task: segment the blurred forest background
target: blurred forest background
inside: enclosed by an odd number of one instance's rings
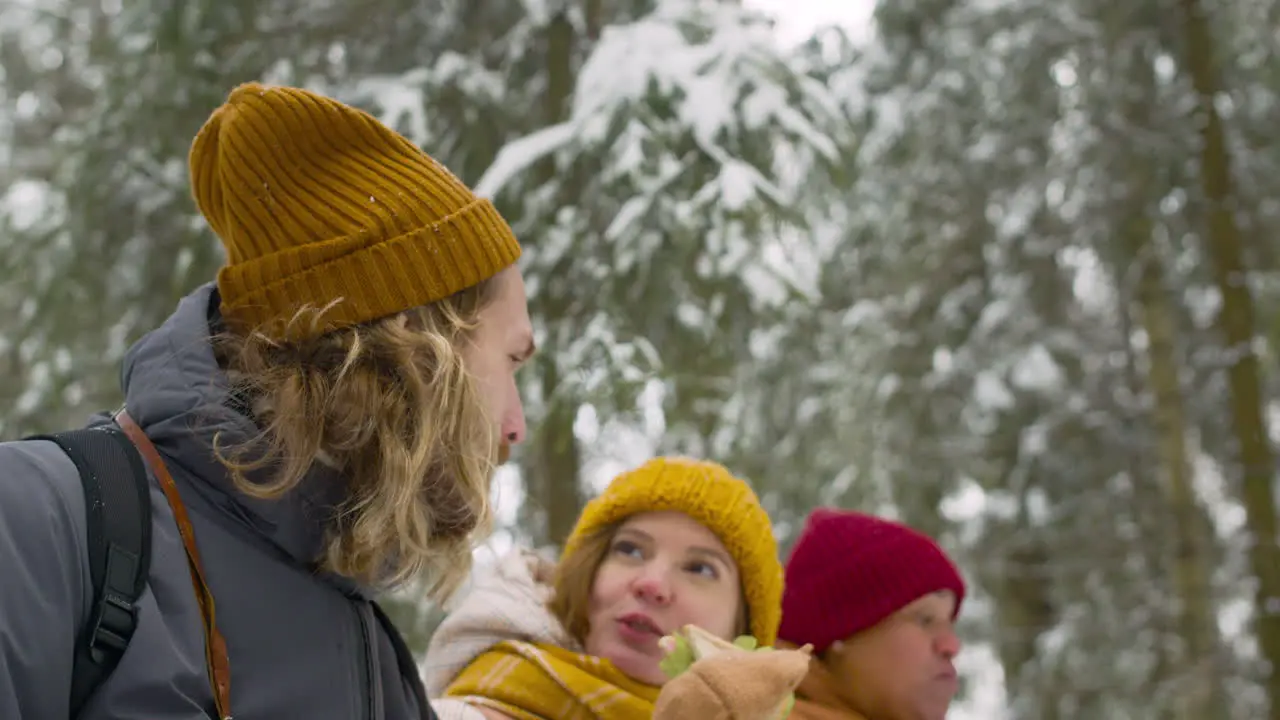
[[[236,83],[253,79],[309,86],[372,110],[497,201],[522,238],[541,355],[522,375],[532,434],[499,479],[506,524],[499,541],[555,546],[601,478],[656,451],[711,456],[752,479],[768,505],[785,550],[802,515],[819,503],[893,514],[935,535],[960,559],[974,590],[964,620],[965,718],[1280,719],[1280,559],[1275,495],[1280,286],[1280,0],[898,0],[877,5],[872,28],[822,28],[800,43],[784,42],[756,5],[732,0],[0,0],[0,438],[73,425],[119,401],[117,366],[126,345],[167,316],[180,296],[215,273],[223,253],[189,201],[185,160],[193,133]],[[439,614],[405,594],[396,615],[422,649]]]

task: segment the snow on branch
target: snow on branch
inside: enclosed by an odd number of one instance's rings
[[[809,153],[833,162],[839,158],[839,145],[828,132],[842,105],[827,87],[807,76],[802,61],[779,48],[769,19],[734,4],[693,0],[661,0],[653,13],[635,22],[606,28],[578,76],[568,120],[507,144],[479,183],[478,192],[487,195],[497,194],[514,177],[545,156],[567,148],[577,153],[604,154],[613,159],[608,174],[652,157],[656,143],[670,142],[673,128],[686,133],[705,156],[724,165],[719,180],[729,206],[738,208],[759,195],[784,205],[787,192],[760,170],[746,167],[735,144],[749,142],[748,138],[777,137],[767,144],[794,161]]]
[[[573,122],[566,122],[544,128],[507,144],[501,149],[493,162],[476,185],[475,194],[486,197],[492,197],[499,193],[509,180],[537,162],[568,144],[574,137],[578,129]]]

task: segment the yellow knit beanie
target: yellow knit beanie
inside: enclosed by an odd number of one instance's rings
[[[616,477],[602,494],[588,503],[565,544],[563,555],[571,555],[580,543],[593,532],[642,512],[676,511],[684,513],[709,529],[720,539],[738,566],[749,613],[751,632],[761,645],[773,645],[780,622],[783,587],[783,571],[769,517],[749,485],[717,463],[674,457],[659,457]]]
[[[255,330],[283,339],[286,324],[303,305],[329,309],[317,326],[288,328],[288,339],[297,340],[430,304],[477,284],[516,262],[522,252],[511,230],[489,201],[479,198],[433,158],[365,112],[303,89],[246,84],[237,87],[198,132],[190,151],[190,179],[196,204],[225,247],[229,260],[217,275],[223,313],[229,325],[241,332]]]

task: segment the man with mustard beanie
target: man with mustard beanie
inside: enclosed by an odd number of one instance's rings
[[[198,208],[227,251],[219,276],[182,299],[172,316],[130,348],[123,365],[124,409],[94,419],[88,428],[0,444],[0,672],[0,716],[8,720],[84,718],[409,720],[434,717],[406,644],[375,602],[378,593],[422,576],[437,599],[452,590],[468,568],[474,539],[488,526],[491,471],[526,431],[514,374],[534,350],[524,288],[516,263],[522,250],[497,210],[408,140],[356,108],[302,89],[249,84],[236,88],[199,131],[189,153],[192,189]]]

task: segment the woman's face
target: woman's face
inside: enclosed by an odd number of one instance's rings
[[[589,606],[589,631],[585,642],[587,653],[609,659],[617,668],[635,680],[659,686],[667,679],[658,666],[663,655],[658,646],[659,638],[691,623],[724,639],[732,639],[742,611],[741,586],[738,568],[715,534],[686,515],[674,511],[637,514],[620,525],[595,576]]]
[[[951,591],[940,591],[919,598],[875,626],[856,635],[828,651],[826,663],[853,707],[867,716],[887,720],[942,720],[959,686],[954,660],[961,647],[952,619],[957,601]]]

